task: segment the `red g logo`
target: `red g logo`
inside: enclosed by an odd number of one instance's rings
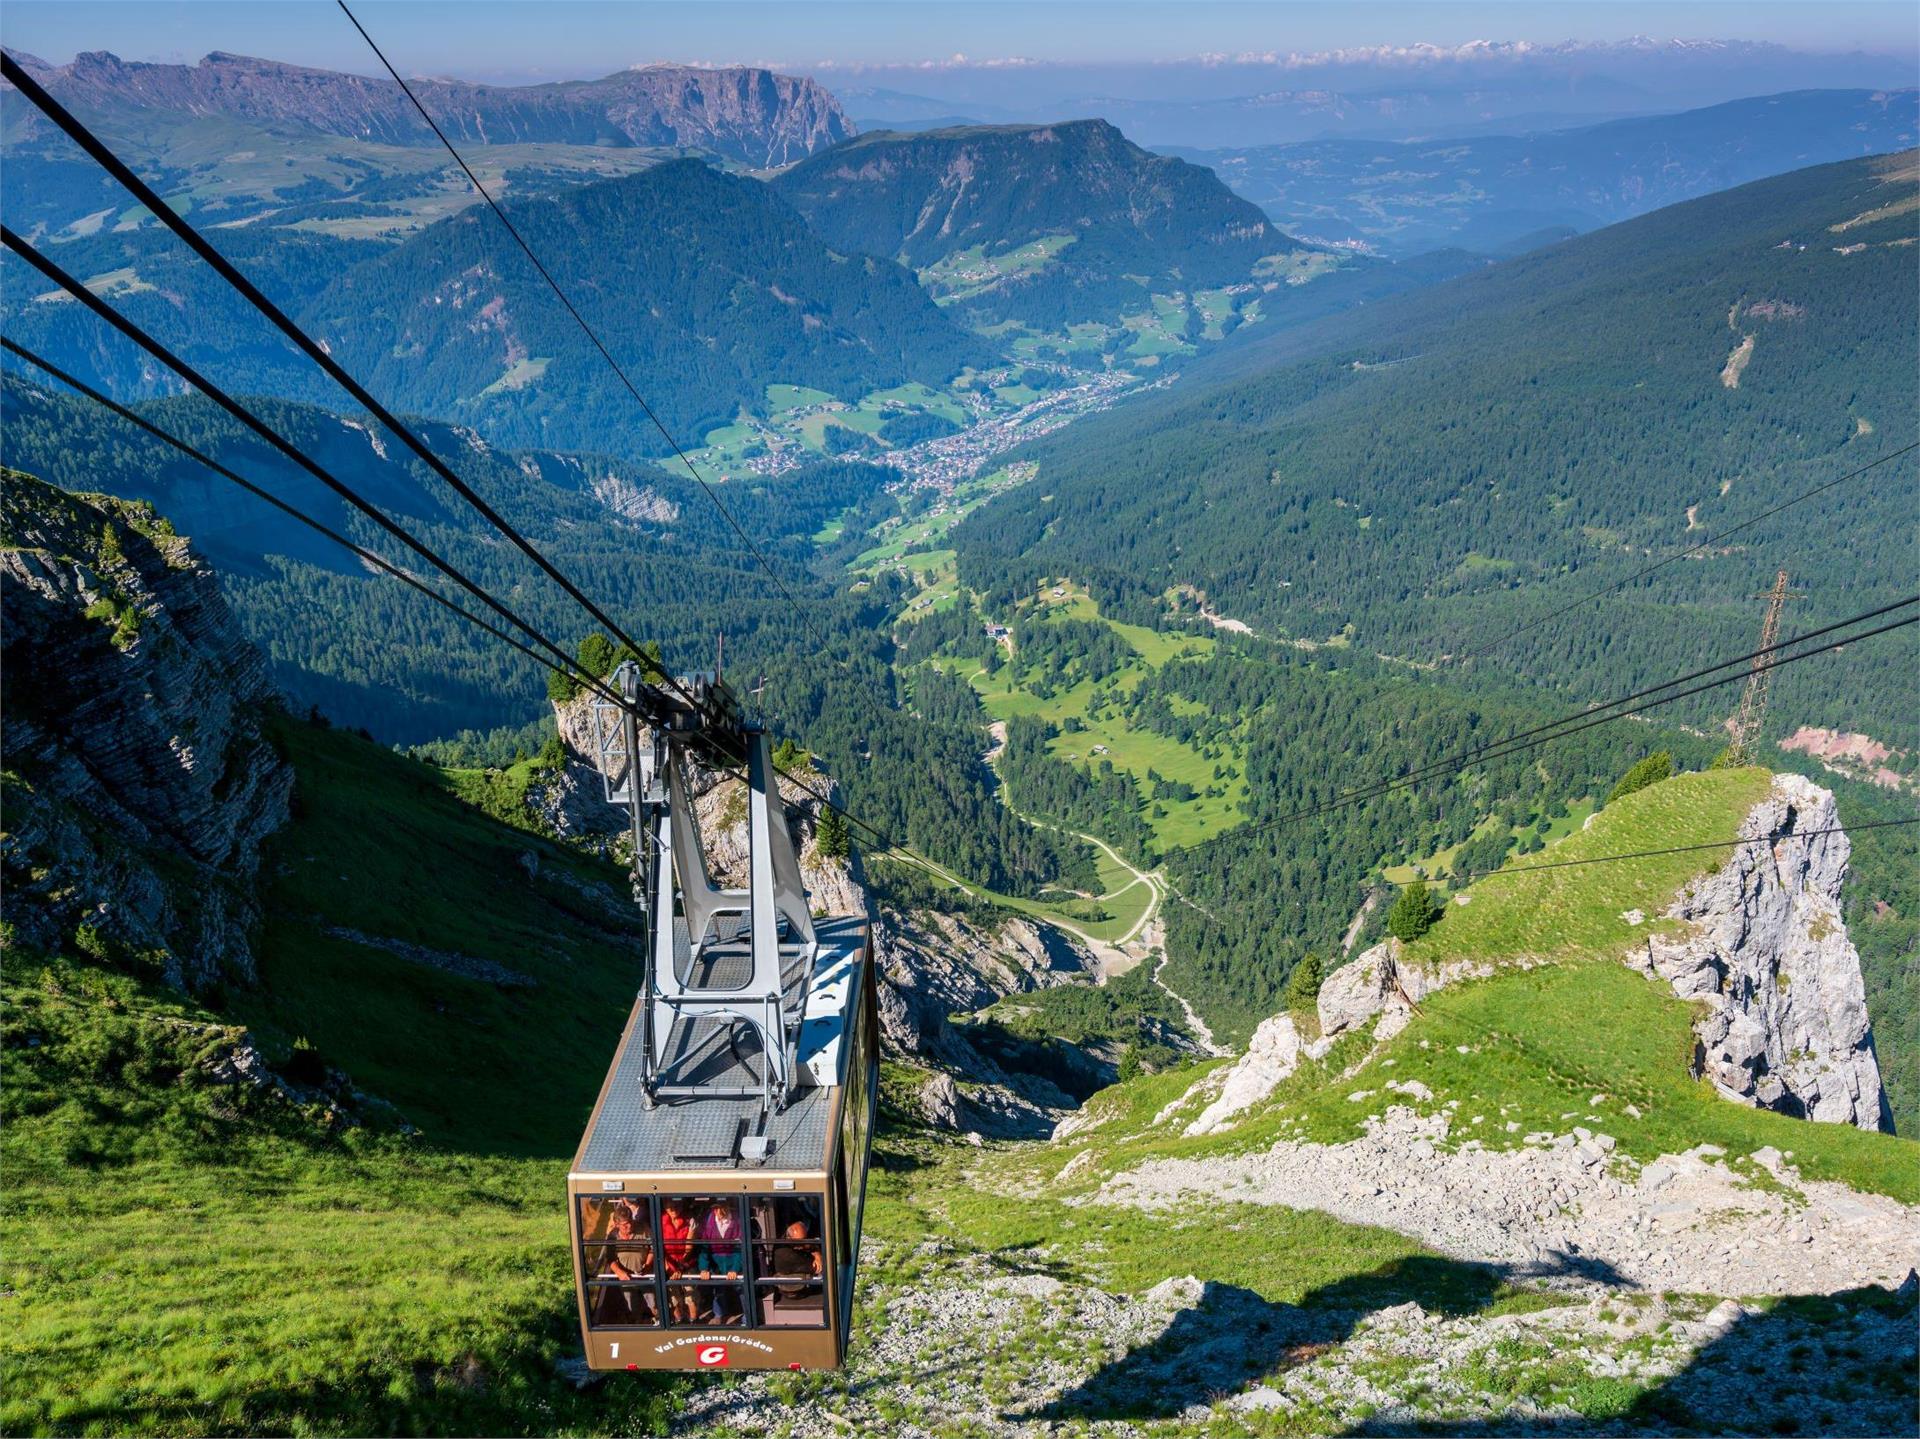
[[[728,1346],[724,1344],[711,1344],[700,1347],[696,1352],[696,1363],[701,1367],[727,1367],[729,1362]]]

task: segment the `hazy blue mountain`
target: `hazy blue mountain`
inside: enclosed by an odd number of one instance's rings
[[[1400,144],[1379,140],[1327,139],[1250,149],[1176,152],[1213,168],[1238,193],[1262,206],[1282,228],[1317,240],[1362,242],[1387,255],[1408,255],[1446,245],[1497,253],[1542,230],[1586,231],[1699,195],[1817,163],[1896,150],[1920,140],[1920,92],[1908,91],[1810,90],[1745,99],[1677,114],[1637,118],[1557,132]]]
[[[782,165],[849,136],[853,131],[834,97],[813,80],[751,67],[711,68],[652,65],[619,71],[600,79],[518,87],[426,78],[409,81],[421,102],[457,143],[487,145],[541,142],[608,147],[697,147],[756,166]],[[107,52],[86,52],[59,68],[25,55],[15,56],[56,98],[87,115],[217,116],[387,144],[434,147],[440,143],[404,94],[388,79],[321,70],[215,51],[193,66],[128,62]],[[38,128],[46,121],[10,118],[10,126]]]
[[[989,122],[1039,122],[1065,115],[1100,115],[1146,146],[1222,148],[1337,138],[1429,139],[1449,135],[1560,128],[1627,116],[1657,114],[1798,88],[1899,88],[1914,83],[1911,56],[1811,51],[1747,40],[1634,38],[1618,42],[1477,40],[1455,46],[1419,43],[1353,46],[1321,52],[1272,51],[1135,62],[993,64],[955,60],[931,65],[861,66],[848,77],[853,112],[908,129],[937,114],[974,116]],[[823,67],[820,77],[837,84],[836,71]]]

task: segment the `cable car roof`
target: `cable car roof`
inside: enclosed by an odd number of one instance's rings
[[[760,1124],[762,1107],[758,1099],[705,1097],[645,1106],[643,1042],[638,1000],[623,1037],[615,1065],[572,1169],[575,1174],[631,1175],[638,1172],[707,1171],[738,1167],[746,1171],[817,1171],[826,1167],[834,1087],[844,1083],[845,1034],[867,930],[863,917],[834,917],[815,922],[820,949],[810,973],[794,973],[788,992],[790,1006],[803,1004],[798,1058],[803,1079],[784,1106]],[[724,1087],[751,1083],[758,1057],[749,1044],[744,1055],[735,1049],[726,1023],[703,1017],[679,1022],[668,1042],[669,1082]],[[741,1159],[740,1138],[762,1132],[770,1143],[764,1164]]]

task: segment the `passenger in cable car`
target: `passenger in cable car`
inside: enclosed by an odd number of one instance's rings
[[[786,1227],[784,1238],[795,1243],[775,1245],[770,1272],[779,1277],[820,1277],[822,1270],[821,1257],[817,1246],[801,1243],[813,1239],[810,1225],[803,1219],[795,1219]],[[784,1284],[776,1287],[776,1292],[785,1297],[798,1297],[811,1286],[803,1284]]]
[[[662,1258],[667,1278],[672,1279],[684,1276],[691,1267],[693,1256],[693,1222],[684,1198],[673,1196],[663,1199],[660,1225]],[[694,1289],[688,1285],[676,1285],[669,1289],[670,1319],[677,1323],[697,1323],[697,1302]]]
[[[701,1277],[740,1279],[744,1270],[743,1235],[736,1206],[732,1201],[722,1200],[714,1203],[704,1214],[700,1226],[701,1247],[699,1260]],[[709,1317],[716,1323],[740,1318],[740,1300],[736,1291],[716,1286],[709,1291]]]
[[[609,1237],[617,1245],[607,1263],[608,1276],[624,1283],[644,1283],[652,1278],[654,1263],[651,1235],[637,1221],[632,1207],[615,1214]],[[649,1325],[658,1323],[653,1295],[647,1289],[622,1290],[630,1315],[630,1322]]]

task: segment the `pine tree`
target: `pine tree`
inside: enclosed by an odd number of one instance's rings
[[[850,836],[846,820],[840,812],[830,807],[821,812],[817,830],[816,841],[819,854],[826,858],[845,859],[850,851]]]
[[[1298,962],[1288,976],[1284,993],[1285,1007],[1290,1010],[1305,1010],[1313,1007],[1324,979],[1324,965],[1316,953],[1309,951]]]
[[[1617,800],[1670,777],[1673,772],[1672,754],[1667,751],[1660,751],[1646,757],[1630,768],[1608,795],[1605,803],[1610,804]]]
[[[1424,880],[1416,880],[1403,888],[1388,916],[1388,929],[1394,936],[1404,942],[1410,942],[1418,938],[1431,928],[1441,911],[1430,894]]]

